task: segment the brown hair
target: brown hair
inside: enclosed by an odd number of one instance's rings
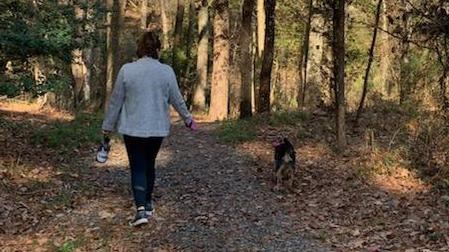
[[[158,34],[154,31],[145,31],[138,40],[137,45],[137,49],[136,53],[139,58],[146,56],[153,57],[151,58],[158,59],[159,57],[159,51],[161,48],[161,42],[160,42]]]

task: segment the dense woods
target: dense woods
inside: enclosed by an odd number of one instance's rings
[[[392,102],[404,106],[418,102],[423,109],[445,111],[449,105],[448,90],[449,75],[447,35],[448,3],[437,1],[398,0],[389,2],[364,0],[347,2],[337,1],[228,1],[146,1],[130,0],[80,1],[2,1],[1,6],[5,11],[1,14],[1,95],[9,97],[36,98],[43,104],[68,109],[100,110],[107,100],[119,67],[124,63],[134,59],[135,41],[142,30],[148,29],[160,31],[164,49],[161,53],[161,60],[173,66],[185,97],[192,109],[209,113],[210,118],[221,120],[238,116],[247,117],[256,112],[307,110],[335,111],[338,145],[344,150],[347,112],[351,120],[352,112],[357,110],[356,125],[365,110],[384,102]]]

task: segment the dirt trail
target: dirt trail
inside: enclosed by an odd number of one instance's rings
[[[69,251],[328,251],[315,245],[299,231],[297,219],[286,210],[279,201],[285,196],[271,192],[269,185],[253,174],[250,167],[254,162],[249,157],[239,154],[231,147],[218,143],[212,133],[213,125],[202,125],[199,132],[190,132],[180,125],[175,125],[169,138],[165,140],[157,161],[157,177],[155,195],[156,213],[150,224],[140,228],[130,228],[127,223],[134,212],[129,183],[129,174],[124,146],[119,140],[115,139],[110,159],[106,165],[99,165],[92,161],[94,152],[76,152],[71,156],[78,159],[78,166],[67,167],[63,171],[58,167],[69,161],[54,162],[50,161],[48,167],[41,166],[46,160],[34,161],[23,158],[22,162],[30,166],[40,166],[30,173],[46,174],[46,178],[40,180],[38,190],[27,177],[17,180],[4,172],[1,198],[4,203],[1,213],[17,223],[8,222],[0,232],[0,251],[46,251],[50,250]],[[29,114],[8,114],[2,116],[5,123],[14,115],[14,121],[29,120],[33,123],[39,123]],[[26,148],[27,156],[37,155],[39,150]],[[15,141],[9,141],[10,148],[16,148]],[[14,154],[12,150],[1,155]],[[16,137],[23,138],[23,134]]]
[[[129,175],[127,169],[126,155],[123,146],[116,144],[112,159],[113,164],[107,168],[111,176],[112,183],[105,184],[104,187],[116,187],[117,191],[121,191],[120,200],[106,198],[100,199],[111,207],[113,201],[114,208],[102,214],[114,218],[106,218],[106,221],[116,222],[114,228],[122,229],[117,234],[125,236],[113,242],[118,242],[120,247],[135,246],[136,249],[190,251],[326,251],[314,246],[297,231],[295,219],[289,216],[278,202],[278,195],[273,193],[268,186],[262,184],[251,172],[247,165],[251,163],[247,157],[238,154],[230,147],[219,144],[209,132],[212,126],[203,126],[201,131],[193,133],[186,130],[181,126],[175,126],[170,137],[164,141],[164,145],[158,157],[157,168],[158,177],[155,192],[156,215],[150,225],[137,230],[127,227],[125,221],[132,213],[131,196],[128,188]],[[92,213],[101,211],[101,204],[95,203],[95,209],[88,211]],[[126,235],[131,235],[130,244],[126,240]]]

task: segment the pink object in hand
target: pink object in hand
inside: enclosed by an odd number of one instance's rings
[[[191,123],[189,127],[192,131],[196,131],[198,128],[198,127],[195,121],[192,119]]]

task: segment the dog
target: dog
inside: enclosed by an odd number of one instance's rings
[[[293,184],[296,162],[296,154],[293,146],[286,137],[282,139],[280,138],[273,142],[275,167],[274,172],[274,179],[276,184],[274,189],[277,191],[284,185],[284,181],[287,181],[288,188],[290,191],[293,190]]]

